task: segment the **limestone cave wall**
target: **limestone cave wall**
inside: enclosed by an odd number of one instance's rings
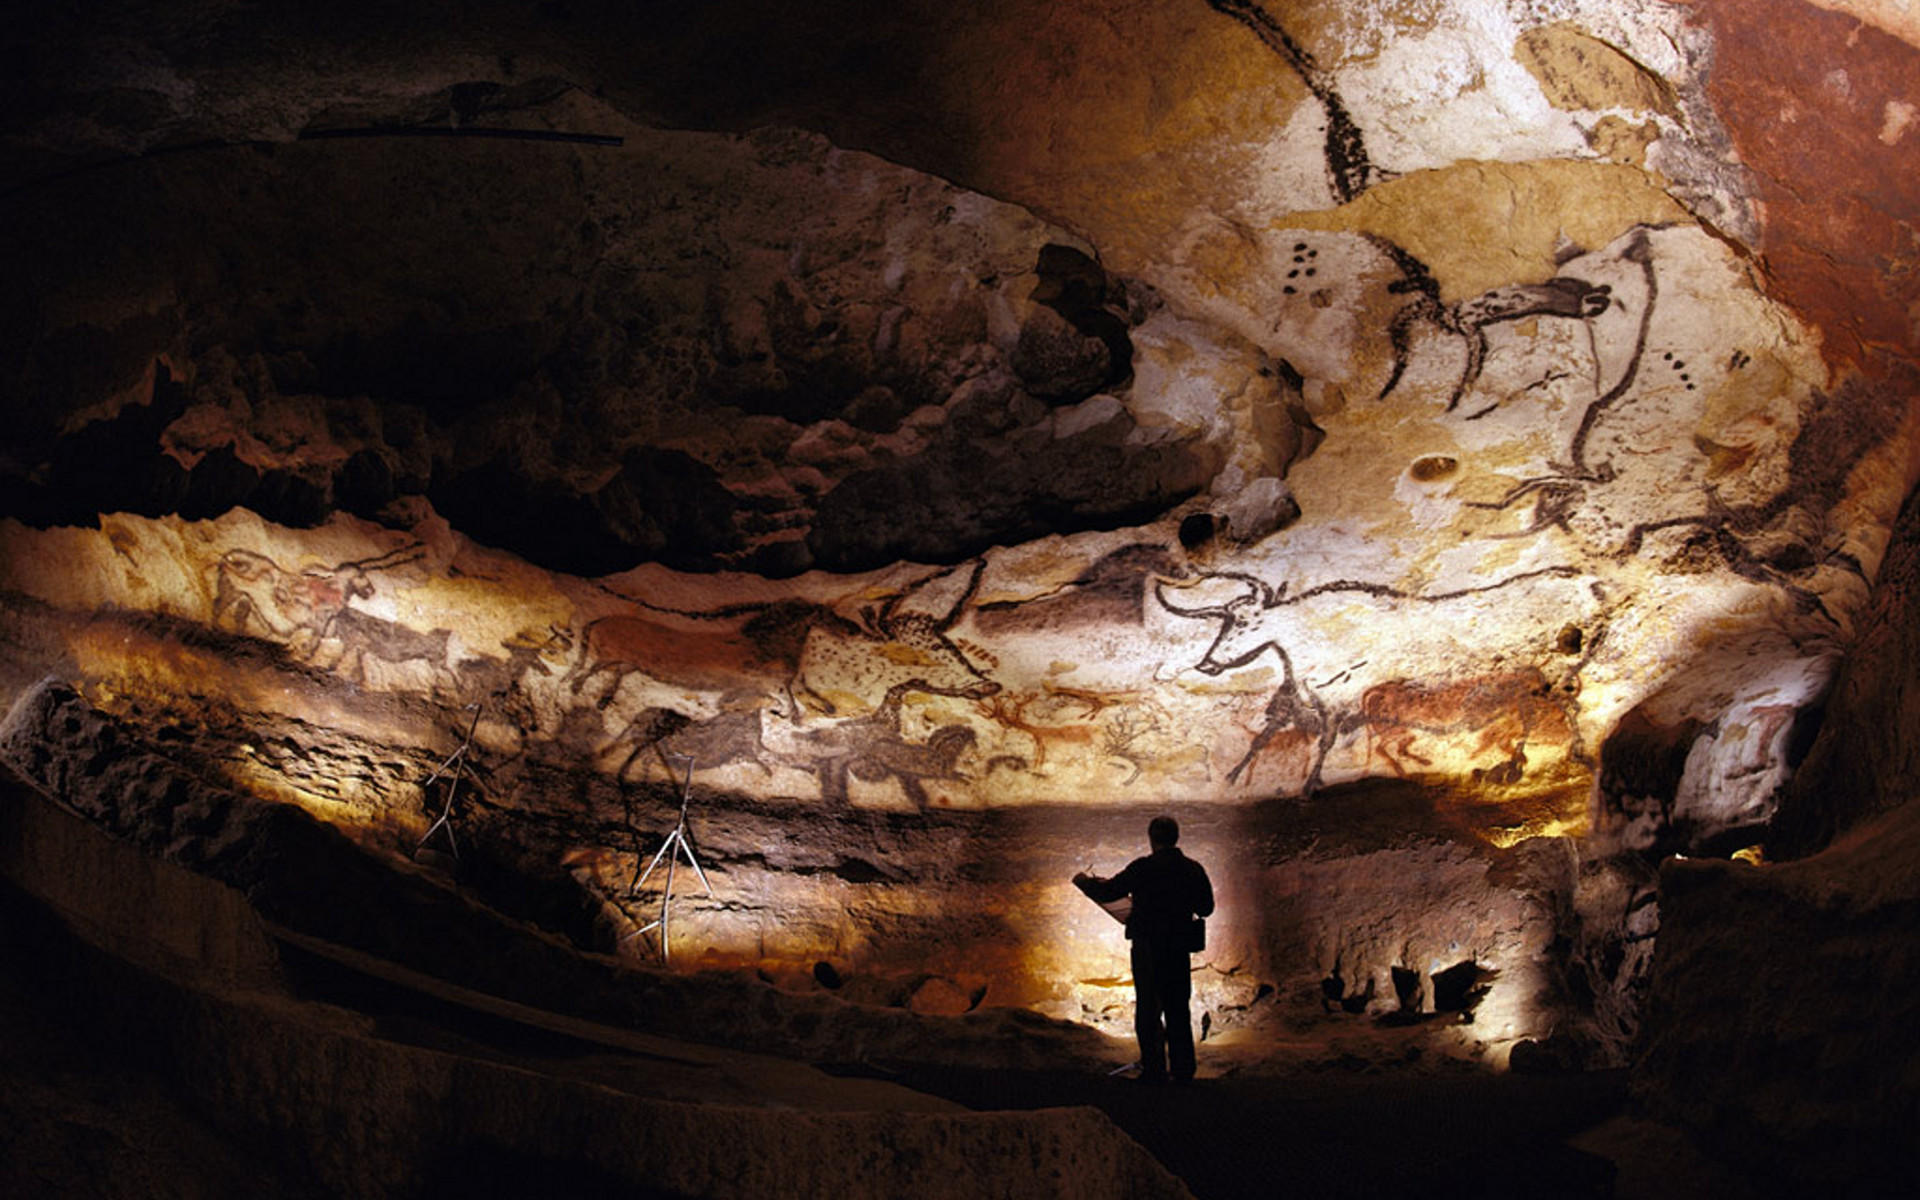
[[[1672,859],[1660,870],[1662,936],[1649,990],[1648,1037],[1636,1073],[1642,1098],[1670,1119],[1704,1130],[1726,1151],[1800,1188],[1910,1186],[1914,1175],[1907,1134],[1916,1097],[1899,1065],[1913,1061],[1913,964],[1909,952],[1916,903],[1913,706],[1915,688],[1916,574],[1920,509],[1911,498],[1900,518],[1853,653],[1832,691],[1818,737],[1782,800],[1767,844],[1778,865]]]
[[[683,946],[708,966],[757,971],[797,990],[857,978],[873,1000],[959,1011],[1017,1004],[1113,1030],[1127,1026],[1124,953],[1103,915],[1065,882],[1089,861],[1119,865],[1146,816],[1173,811],[1224,902],[1197,993],[1221,1027],[1263,1035],[1366,1014],[1456,1021],[1462,1052],[1501,1059],[1517,1041],[1576,1063],[1622,1062],[1640,1036],[1667,854],[1722,857],[1887,807],[1886,705],[1825,706],[1846,656],[1912,626],[1883,570],[1896,515],[1920,468],[1913,372],[1913,36],[1895,6],[1798,1],[410,6],[405,15],[105,5],[86,25],[52,17],[21,32],[25,67],[0,141],[7,289],[0,352],[11,434],[0,458],[0,673],[9,753],[112,826],[145,828],[207,788],[299,806],[383,855],[434,857],[484,899],[590,949],[643,954],[656,894],[631,887],[687,791],[714,895],[686,894]],[[108,768],[128,745],[180,782],[131,788]]]

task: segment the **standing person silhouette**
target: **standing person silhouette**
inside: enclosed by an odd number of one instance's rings
[[[1202,948],[1199,919],[1211,915],[1215,906],[1212,885],[1204,867],[1178,849],[1179,829],[1175,819],[1161,815],[1148,823],[1149,854],[1131,861],[1119,874],[1107,879],[1083,871],[1073,876],[1073,883],[1092,900],[1105,905],[1129,896],[1133,903],[1125,921],[1136,993],[1135,1026],[1143,1083],[1190,1083],[1196,1071],[1196,1059],[1188,1007],[1191,990],[1189,954]]]

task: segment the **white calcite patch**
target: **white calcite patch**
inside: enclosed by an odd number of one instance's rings
[[[1899,100],[1890,100],[1885,103],[1882,127],[1878,135],[1880,141],[1889,146],[1897,145],[1914,121],[1917,111],[1914,104]]]
[[[1379,166],[1396,173],[1431,168],[1471,159],[1517,160],[1577,156],[1586,150],[1586,139],[1572,117],[1550,106],[1537,81],[1510,56],[1521,28],[1500,4],[1461,4],[1436,15],[1436,24],[1422,32],[1396,37],[1368,60],[1345,63],[1335,74],[1356,118],[1370,133],[1369,148]]]

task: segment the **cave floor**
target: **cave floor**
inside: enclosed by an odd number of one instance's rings
[[[1185,1183],[1198,1200],[1269,1195],[1367,1194],[1433,1197],[1613,1197],[1636,1200],[1753,1195],[1728,1170],[1697,1155],[1679,1134],[1631,1116],[1624,1071],[1545,1077],[1490,1073],[1463,1065],[1333,1068],[1274,1076],[1204,1077],[1189,1088],[1146,1088],[1124,1077],[1074,1070],[1010,1070],[920,1063],[848,1069],[746,1055],[660,1038],[621,1035],[584,1053],[593,1030],[529,1012],[476,1012],[470,1005],[394,1005],[390,980],[359,995],[379,1017],[381,1036],[537,1072],[565,1074],[609,1087],[684,1102],[818,1109],[1002,1111],[1087,1106],[1101,1110]],[[56,924],[15,892],[6,898],[1,947],[11,967],[0,975],[0,1181],[40,1196],[304,1196],[316,1194],[260,1149],[199,1119],[168,1079],[88,1029]]]
[[[814,1045],[870,1045],[885,1026],[905,1034],[853,1066],[743,1050],[751,1019],[730,991],[703,992],[704,1027],[644,1032],[601,1024],[451,984],[407,966],[266,922],[258,926],[275,945],[275,985],[266,989],[196,971],[172,978],[102,948],[48,904],[9,883],[0,887],[0,1195],[45,1196],[306,1196],[320,1193],[279,1156],[202,1108],[175,1073],[204,1066],[180,1055],[226,1043],[175,1039],[168,1051],[166,1028],[190,1016],[204,1028],[287,1049],[284,1061],[297,1066],[299,1045],[355,1043],[398,1062],[484,1063],[485,1071],[554,1082],[552,1094],[622,1093],[651,1102],[805,1114],[998,1112],[1092,1108],[1102,1112],[1202,1200],[1263,1195],[1374,1194],[1431,1197],[1614,1197],[1625,1200],[1752,1196],[1729,1172],[1695,1154],[1680,1136],[1632,1116],[1624,1072],[1544,1077],[1496,1073],[1437,1054],[1405,1055],[1419,1029],[1348,1030],[1395,1053],[1321,1055],[1311,1067],[1246,1062],[1248,1029],[1202,1046],[1203,1078],[1190,1088],[1147,1088],[1108,1073],[1111,1064],[1051,1053],[1040,1070],[992,1066],[1037,1036],[1013,1009],[975,1015],[965,1056],[935,1046],[947,1023],[905,1023],[894,1010],[829,1005],[844,1037]],[[474,1185],[435,1194],[511,1195],[515,1179],[548,1193],[558,1170],[578,1194],[642,1195],[550,1158],[518,1165],[495,1159],[437,1176]],[[109,859],[128,879],[141,858],[122,847]],[[376,1090],[408,1086],[382,1066],[370,1082]],[[92,898],[110,913],[112,893]]]
[[[1266,1194],[1337,1194],[1579,1197],[1612,1195],[1606,1161],[1566,1146],[1563,1139],[1620,1111],[1625,1101],[1624,1079],[1618,1072],[1542,1079],[1480,1073],[1392,1071],[1257,1079],[1201,1079],[1190,1087],[1146,1088],[1131,1080],[1068,1075],[923,1069],[906,1072],[903,1081],[980,1109],[1089,1104],[1100,1108],[1186,1182],[1199,1200]]]
[[[1060,1072],[1018,1072],[915,1066],[899,1074],[898,1082],[983,1110],[1085,1105],[1099,1108],[1187,1184],[1198,1200],[1280,1195],[1370,1195],[1511,1198],[1613,1197],[1617,1200],[1679,1200],[1684,1197],[1747,1197],[1754,1194],[1728,1169],[1705,1158],[1678,1132],[1631,1115],[1624,1070],[1548,1077],[1496,1074],[1468,1068],[1335,1070],[1273,1077],[1199,1079],[1192,1087],[1144,1087],[1129,1079]]]

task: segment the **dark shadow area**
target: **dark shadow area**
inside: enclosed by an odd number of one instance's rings
[[[158,1023],[177,1017],[138,970],[89,946],[43,905],[8,881],[0,882],[0,1021],[0,1195],[56,1200],[63,1197],[136,1198],[163,1196],[273,1200],[316,1200],[329,1194],[268,1147],[209,1122],[171,1077],[165,1058],[151,1052],[150,1036]]]
[[[413,1200],[513,1200],[536,1196],[563,1196],[573,1200],[698,1200],[686,1193],[636,1185],[588,1164],[523,1153],[493,1144],[484,1143],[449,1149],[426,1168],[427,1181],[413,1196]]]
[[[1392,1196],[1502,1200],[1573,1200],[1613,1196],[1613,1163],[1565,1144],[1564,1139],[1624,1110],[1627,1084],[1624,1070],[1544,1079],[1474,1072],[1323,1074],[1267,1079],[1204,1079],[1189,1088],[1148,1088],[1126,1080],[1059,1073],[990,1071],[923,1067],[902,1067],[897,1081],[982,1111],[1088,1104],[1106,1113],[1185,1182],[1199,1200],[1234,1200],[1254,1196]]]
[[[1439,1012],[1458,1012],[1466,1019],[1470,1020],[1481,999],[1485,996],[1496,973],[1488,970],[1471,960],[1465,960],[1431,975],[1434,1007]]]
[[[1564,1144],[1564,1139],[1625,1110],[1624,1072],[1534,1078],[1473,1072],[1324,1072],[1285,1078],[1204,1080],[1189,1088],[1149,1088],[1095,1073],[859,1063],[829,1074],[889,1080],[984,1112],[1084,1106],[1097,1107],[1185,1182],[1199,1200],[1266,1195],[1398,1195],[1575,1200],[1612,1195],[1612,1163]],[[8,887],[0,891],[0,948],[17,967],[0,986],[4,1060],[0,1113],[10,1117],[0,1137],[0,1185],[27,1184],[25,1195],[146,1195],[164,1177],[191,1195],[304,1197],[313,1194],[285,1161],[272,1166],[252,1140],[205,1124],[165,1078],[180,1064],[142,1053],[148,1031],[170,1025],[184,1014],[174,989],[78,941],[51,913]],[[591,1063],[609,1048],[437,1000],[313,957],[283,943],[280,961],[297,990],[376,1017],[376,1034],[394,1042],[502,1062]],[[420,1164],[418,1198],[559,1195],[671,1200],[682,1193],[628,1185],[597,1167],[480,1141],[442,1144]],[[178,1148],[157,1153],[160,1138]]]

